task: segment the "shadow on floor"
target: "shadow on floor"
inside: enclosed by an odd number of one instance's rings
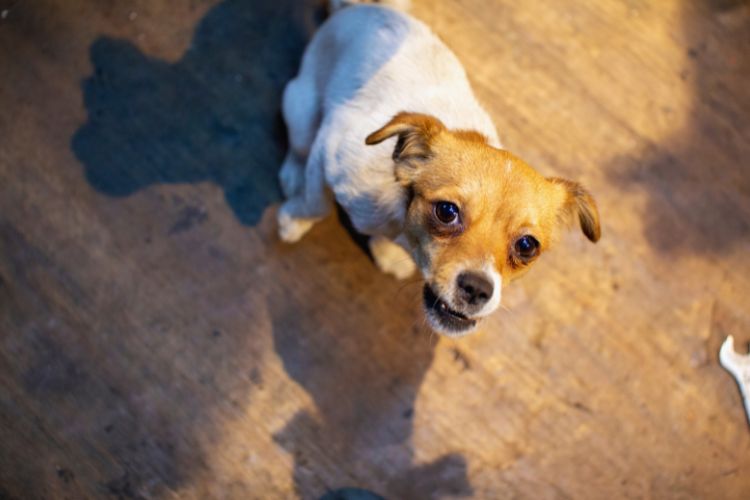
[[[200,23],[186,55],[173,64],[147,57],[129,42],[102,36],[92,45],[90,53],[94,72],[82,85],[88,120],[72,138],[72,150],[83,165],[87,181],[102,194],[121,198],[158,183],[213,182],[223,187],[227,201],[242,224],[255,225],[266,208],[280,199],[276,173],[285,149],[285,130],[279,114],[282,87],[296,72],[303,47],[314,25],[322,19],[321,2],[284,0],[247,2],[228,0],[214,7]],[[295,458],[294,481],[300,497],[353,498],[369,494],[362,487],[392,498],[434,498],[442,494],[469,495],[465,460],[460,455],[448,455],[426,465],[414,466],[411,445],[413,406],[421,382],[432,361],[434,342],[412,323],[417,305],[391,293],[395,283],[366,265],[366,273],[332,273],[342,277],[318,293],[326,297],[309,300],[310,287],[268,293],[267,304],[272,317],[274,346],[288,374],[312,396],[319,414],[300,412],[274,438]],[[195,458],[185,454],[187,445],[175,447],[172,441],[191,441],[171,421],[144,416],[136,405],[129,405],[123,423],[110,426],[111,436],[100,439],[113,445],[113,455],[125,462],[127,474],[105,485],[110,494],[128,496],[152,489],[161,480],[174,489],[188,481]],[[252,341],[218,333],[210,335],[227,352],[212,359],[233,360],[239,352],[249,361]],[[307,261],[284,255],[265,264],[298,267],[300,281],[308,277]],[[174,407],[201,405],[179,391],[172,394]],[[320,232],[305,242],[323,250],[332,246]],[[216,388],[230,392],[244,381],[234,380]],[[43,347],[42,352],[56,352],[55,346]],[[128,449],[134,439],[142,445]],[[188,352],[182,358],[200,354]]]
[[[280,113],[280,100],[284,84],[296,74],[303,49],[316,19],[321,21],[323,13],[319,2],[286,0],[254,2],[228,0],[212,9],[199,24],[190,47],[177,63],[172,64],[146,56],[128,41],[102,37],[93,44],[90,54],[95,73],[84,82],[83,91],[88,120],[72,139],[72,149],[85,168],[86,179],[99,191],[111,196],[126,196],[150,185],[164,183],[214,182],[224,189],[226,200],[242,224],[256,225],[264,208],[281,199],[276,175],[286,147],[284,126]]]
[[[339,272],[333,267],[327,271],[334,277],[322,292],[324,300],[309,301],[306,297],[288,293],[268,296],[268,306],[272,316],[274,344],[288,374],[313,397],[317,414],[301,411],[273,438],[295,458],[294,478],[298,494],[306,499],[312,493],[345,486],[363,487],[386,498],[439,498],[444,495],[463,496],[471,494],[465,459],[457,454],[446,455],[430,463],[415,466],[411,443],[415,401],[422,381],[433,360],[436,341],[419,322],[415,323],[415,314],[419,307],[421,286],[418,282],[398,285],[385,275],[377,274],[368,278],[365,273]],[[329,491],[327,498],[366,498]],[[310,235],[316,239],[322,235]]]
[[[694,82],[694,95],[691,113],[685,126],[665,141],[647,147],[639,153],[615,158],[607,169],[611,182],[630,190],[643,190],[648,195],[643,217],[645,237],[657,253],[674,254],[708,254],[719,258],[736,247],[750,245],[750,170],[747,159],[750,155],[750,24],[750,10],[745,0],[712,0],[685,6],[683,33],[688,43],[684,47],[687,64],[679,76],[684,80]]]

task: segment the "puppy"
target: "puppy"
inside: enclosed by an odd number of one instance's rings
[[[392,7],[369,4],[337,8],[341,1],[332,2],[333,14],[321,27],[306,49],[298,76],[287,85],[283,99],[283,114],[288,127],[290,148],[279,175],[286,199],[277,214],[281,240],[294,243],[331,210],[334,200],[344,208],[357,231],[370,236],[370,250],[379,269],[405,279],[418,268],[424,278],[424,310],[433,330],[452,337],[467,334],[500,305],[502,286],[524,274],[543,251],[549,248],[570,219],[577,218],[586,237],[594,243],[600,238],[599,214],[592,196],[578,183],[557,178],[546,178],[502,147],[492,121],[476,100],[459,60],[423,23]]]

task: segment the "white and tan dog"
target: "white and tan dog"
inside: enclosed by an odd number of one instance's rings
[[[573,217],[577,217],[586,236],[593,242],[600,237],[599,215],[592,197],[576,182],[544,177],[501,147],[495,127],[474,96],[460,61],[423,23],[392,7],[372,5],[354,5],[337,9],[339,2],[333,2],[334,14],[322,26],[307,47],[298,76],[286,86],[282,110],[288,127],[290,148],[279,175],[287,199],[278,212],[280,238],[290,243],[299,240],[315,222],[330,213],[334,198],[348,214],[355,229],[369,236],[372,255],[379,268],[400,278],[411,275],[417,265],[424,278],[424,306],[431,326],[440,333],[457,337],[473,330],[480,319],[494,311],[500,304],[502,285],[523,274],[535,259],[555,241],[560,230]]]

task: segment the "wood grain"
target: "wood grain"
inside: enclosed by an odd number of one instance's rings
[[[505,292],[505,306],[478,335],[454,342],[429,334],[419,313],[419,281],[400,283],[380,274],[335,216],[325,221],[294,247],[277,242],[274,219],[279,193],[274,178],[286,143],[277,108],[283,83],[294,73],[303,45],[325,14],[319,1],[46,1],[1,3],[0,38],[0,182],[0,498],[319,498],[328,491],[357,486],[388,498],[747,498],[750,493],[750,435],[734,380],[717,363],[718,346],[727,334],[750,341],[750,8],[746,2],[713,0],[512,2],[507,0],[414,1],[414,11],[455,50],[499,129],[504,145],[543,172],[580,180],[595,194],[602,215],[603,238],[592,246],[576,231]]]

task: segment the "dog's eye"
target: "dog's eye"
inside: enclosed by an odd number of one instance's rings
[[[515,245],[515,250],[518,256],[523,260],[528,260],[536,256],[539,251],[539,243],[533,236],[525,235],[516,240]]]
[[[458,218],[459,212],[458,206],[453,203],[444,201],[440,201],[435,204],[434,209],[436,217],[444,224],[450,224],[456,222]]]

